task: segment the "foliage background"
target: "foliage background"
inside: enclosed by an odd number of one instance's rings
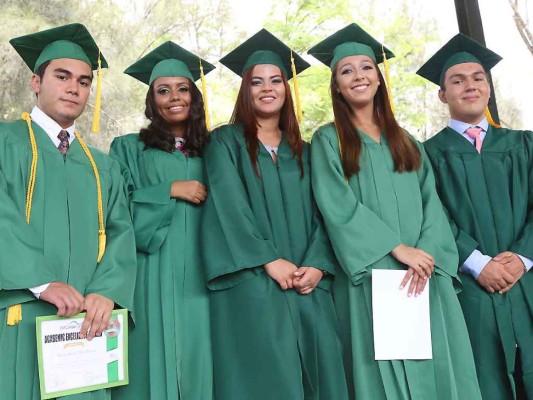
[[[104,73],[101,131],[97,136],[89,133],[93,104],[91,96],[85,112],[77,123],[78,129],[89,143],[106,151],[114,136],[138,131],[146,122],[144,115],[144,102],[147,86],[121,73],[126,67],[166,40],[172,40],[216,65],[217,69],[207,76],[209,100],[213,125],[226,123],[231,114],[240,79],[217,62],[222,56],[263,26],[301,54],[327,36],[354,20],[394,52],[397,57],[390,61],[392,79],[391,83],[397,115],[401,125],[421,140],[428,138],[447,123],[447,109],[436,99],[437,88],[414,73],[431,53],[451,36],[442,39],[437,26],[443,22],[426,15],[421,0],[368,0],[362,3],[351,0],[288,0],[268,1],[210,0],[82,0],[75,2],[56,0],[1,0],[0,27],[0,56],[3,72],[0,76],[0,119],[8,120],[18,118],[22,112],[30,110],[34,103],[34,96],[29,87],[31,73],[8,43],[10,38],[67,23],[80,22],[88,27],[111,66]],[[316,62],[312,57],[306,57],[313,66],[300,75],[299,83],[304,113],[302,128],[305,138],[309,141],[314,130],[332,118],[328,87],[330,76],[329,69]],[[500,96],[497,77],[495,83],[500,115],[507,126],[520,127],[522,117],[515,99]],[[243,14],[241,6],[251,11]]]

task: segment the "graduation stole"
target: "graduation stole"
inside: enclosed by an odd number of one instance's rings
[[[100,178],[97,166],[88,147],[77,132],[74,133],[79,142],[92,167],[96,182],[97,192],[98,224],[99,224],[98,237],[98,248],[97,263],[100,263],[105,251],[106,243],[106,236],[103,215],[103,206],[101,185]],[[31,116],[26,112],[22,114],[22,119],[26,121],[28,129],[32,155],[26,198],[26,206],[25,211],[27,224],[30,224],[33,194],[35,185],[38,159],[38,150],[33,129],[31,125]],[[9,307],[7,314],[7,325],[13,326],[19,323],[22,319],[22,312],[20,304],[16,304]]]

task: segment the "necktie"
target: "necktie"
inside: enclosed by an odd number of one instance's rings
[[[475,147],[479,154],[481,152],[482,142],[480,135],[483,130],[483,129],[476,126],[474,127],[468,128],[465,132],[470,138],[474,139],[475,143]]]
[[[65,130],[61,130],[57,137],[60,141],[59,146],[58,144],[58,149],[63,156],[65,156],[69,148],[69,140],[70,134]]]

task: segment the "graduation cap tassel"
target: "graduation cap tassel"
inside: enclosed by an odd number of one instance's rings
[[[101,62],[100,51],[98,57],[97,77],[97,81],[95,97],[95,104],[94,109],[92,129],[92,133],[98,133],[100,130],[100,125],[101,103],[102,77],[102,73]]]
[[[9,307],[7,313],[7,319],[6,323],[10,326],[14,326],[18,324],[22,319],[22,315],[21,304],[16,304]]]
[[[485,116],[490,125],[491,125],[497,128],[501,128],[501,125],[499,124],[494,121],[489,109],[488,106],[485,109]]]
[[[98,169],[95,162],[89,149],[78,133],[79,132],[75,132],[75,135],[79,142],[92,167],[96,182],[97,194],[97,200],[98,222],[99,227],[98,234],[98,248],[97,263],[101,263],[100,262],[105,252],[106,244],[106,235],[103,214],[103,206],[101,185],[99,173]]]
[[[383,63],[384,67],[385,77],[389,99],[390,104],[393,114],[395,114],[395,110],[392,92],[392,89],[390,79],[390,75],[389,64],[386,55],[385,50],[383,44],[382,47]]]
[[[290,57],[291,61],[291,68],[293,76],[293,82],[295,98],[297,117],[298,122],[301,123],[303,119],[303,114],[300,100],[298,82],[297,74],[292,50],[291,51]]]
[[[204,105],[205,118],[207,130],[210,131],[211,129],[211,123],[210,119],[208,102],[207,95],[207,86],[206,84],[204,72],[201,59],[199,61],[202,92],[203,99]]]

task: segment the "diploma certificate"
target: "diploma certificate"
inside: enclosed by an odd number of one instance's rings
[[[47,399],[128,384],[128,378],[127,362],[128,356],[128,325],[127,309],[113,311],[109,322],[101,337],[96,337],[90,341],[78,337],[86,313],[76,315],[72,317],[45,316],[36,318],[37,342],[40,385],[42,399]]]

